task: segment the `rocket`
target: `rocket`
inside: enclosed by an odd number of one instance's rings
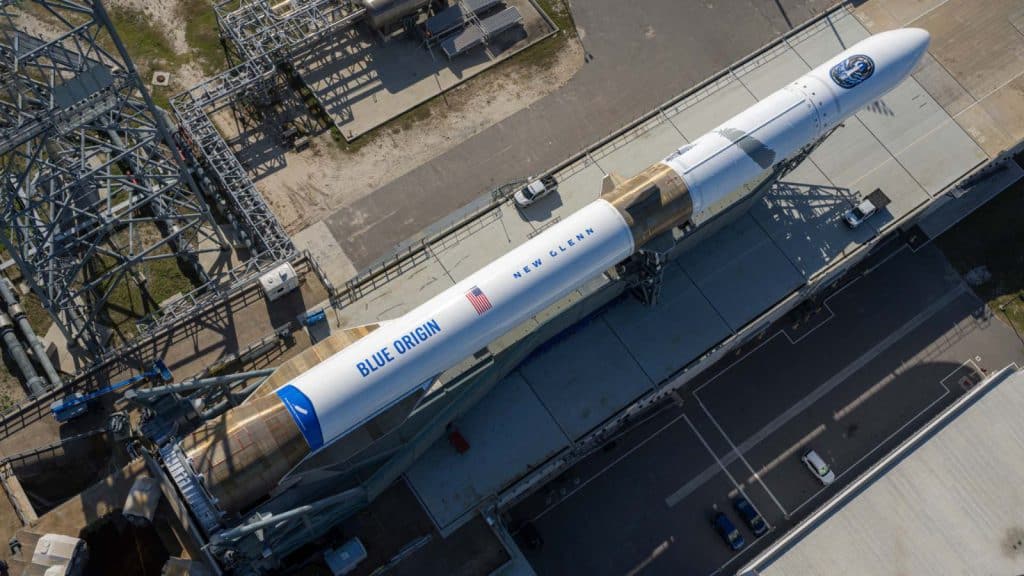
[[[729,120],[630,178],[608,177],[601,197],[407,313],[380,326],[274,391],[234,408],[183,439],[179,447],[218,512],[231,515],[246,510],[270,492],[304,458],[352,432],[394,405],[424,393],[434,378],[601,273],[630,257],[649,240],[684,224],[744,184],[807,149],[864,106],[880,98],[907,78],[927,49],[930,35],[923,29],[906,28],[876,34],[850,47]]]

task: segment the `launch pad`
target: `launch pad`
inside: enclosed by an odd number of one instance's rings
[[[741,189],[723,201],[681,239],[666,267],[659,306],[651,309],[619,296],[625,285],[605,276],[575,292],[434,383],[439,404],[410,425],[405,442],[418,446],[389,463],[389,473],[400,473],[441,535],[451,535],[464,526],[481,527],[481,510],[499,539],[508,538],[497,514],[618,434],[623,427],[807,298],[812,298],[862,260],[885,238],[920,222],[934,206],[951,204],[944,193],[967,173],[994,157],[936,94],[933,84],[911,80],[851,121],[780,183],[757,194]],[[810,65],[868,35],[868,30],[849,10],[842,8],[788,36],[550,171],[561,181],[559,192],[520,212],[500,197],[453,231],[430,238],[384,274],[358,278],[348,286],[335,323],[350,328],[395,317],[459,281],[500,254],[538,234],[597,197],[607,173],[632,174],[807,70]],[[326,505],[292,515],[297,520],[270,539],[286,553],[309,541],[298,518],[318,527],[344,515]],[[894,199],[884,212],[857,229],[846,228],[839,218],[848,207],[877,187]],[[451,428],[426,419],[446,410],[452,394],[476,390],[474,382],[488,378],[493,389],[475,408],[452,411]],[[1018,178],[1020,169],[1012,165],[970,190],[973,198],[998,191],[995,181]],[[262,508],[288,512],[303,501],[294,494]],[[464,438],[469,450],[455,449],[451,429]],[[379,446],[382,461],[394,454],[395,444]],[[241,523],[254,531],[263,518],[246,517]],[[260,542],[250,538],[248,552],[260,553]],[[383,482],[377,481],[371,494],[383,493]],[[516,351],[498,365],[501,351]],[[510,562],[517,562],[513,546],[509,545]],[[323,495],[312,489],[305,496]]]
[[[501,387],[520,389],[503,401],[488,397],[459,427],[467,438],[488,448],[459,455],[440,441],[405,476],[443,533],[452,531],[496,493],[512,501],[540,476],[556,474],[572,456],[601,441],[635,402],[651,403],[688,379],[798,303],[823,288],[866,255],[884,235],[912,222],[947,186],[985,161],[987,156],[918,83],[911,79],[882,100],[887,112],[864,111],[825,141],[806,161],[759,199],[746,190],[726,199],[676,249],[666,269],[661,301],[652,309],[626,298],[583,322],[525,361]],[[567,215],[597,198],[605,173],[632,174],[672,151],[681,139],[693,139],[810,68],[809,64],[870,35],[851,13],[841,10],[782,41],[616,137],[553,172],[560,183],[559,194],[517,213],[501,206],[500,217],[451,249],[433,249],[434,257],[375,293],[373,315],[400,300],[411,291],[439,292],[506,247],[516,245],[552,219]],[[894,198],[885,214],[851,231],[839,218],[856,200],[877,187]],[[501,463],[485,457],[485,453],[503,454]],[[937,165],[933,160],[940,151],[949,160]],[[528,470],[535,470],[521,485],[515,481]]]

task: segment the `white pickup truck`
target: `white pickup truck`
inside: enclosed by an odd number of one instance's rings
[[[843,215],[843,220],[851,229],[856,228],[866,220],[878,211],[884,208],[890,203],[890,199],[879,189],[876,189],[860,202],[848,210]]]
[[[515,193],[513,197],[515,202],[521,209],[532,204],[544,196],[556,190],[558,185],[554,176],[548,175],[538,179],[533,179],[526,185]]]

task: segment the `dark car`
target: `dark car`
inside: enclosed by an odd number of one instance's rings
[[[767,525],[763,519],[749,501],[742,497],[738,497],[733,502],[734,507],[737,512],[750,529],[755,536],[759,536],[765,533],[768,529]]]
[[[719,512],[714,515],[712,523],[716,530],[726,542],[732,550],[736,551],[741,549],[745,545],[745,541],[742,535],[736,527],[724,513]]]

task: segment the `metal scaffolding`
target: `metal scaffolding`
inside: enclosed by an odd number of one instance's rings
[[[284,0],[272,6],[267,0],[242,0],[240,5],[234,0],[216,3],[215,8],[222,36],[232,52],[232,56],[241,62],[267,56],[277,63],[303,49],[315,44],[331,31],[350,25],[365,14],[365,10],[356,0],[315,0],[304,2],[297,0]],[[234,10],[227,9],[237,6]]]
[[[98,354],[105,349],[103,328],[111,295],[126,286],[151,301],[146,285],[147,262],[176,258],[183,271],[200,283],[210,280],[198,256],[228,249],[228,244],[214,221],[173,138],[162,111],[155,107],[100,0],[34,0],[33,10],[57,31],[55,38],[42,39],[17,28],[17,9],[12,0],[0,0],[0,221],[4,230],[0,243],[71,344]]]
[[[221,192],[232,219],[245,239],[252,245],[256,268],[263,270],[281,261],[292,259],[297,253],[289,237],[256,187],[247,171],[211,120],[210,114],[227,106],[247,105],[257,113],[270,104],[273,92],[278,86],[279,67],[287,66],[292,55],[313,45],[331,32],[357,20],[365,12],[350,0],[316,0],[305,3],[289,0],[272,7],[266,0],[229,0],[214,4],[223,42],[234,67],[172,98],[171,105],[179,122],[181,141],[204,169],[208,180]]]

